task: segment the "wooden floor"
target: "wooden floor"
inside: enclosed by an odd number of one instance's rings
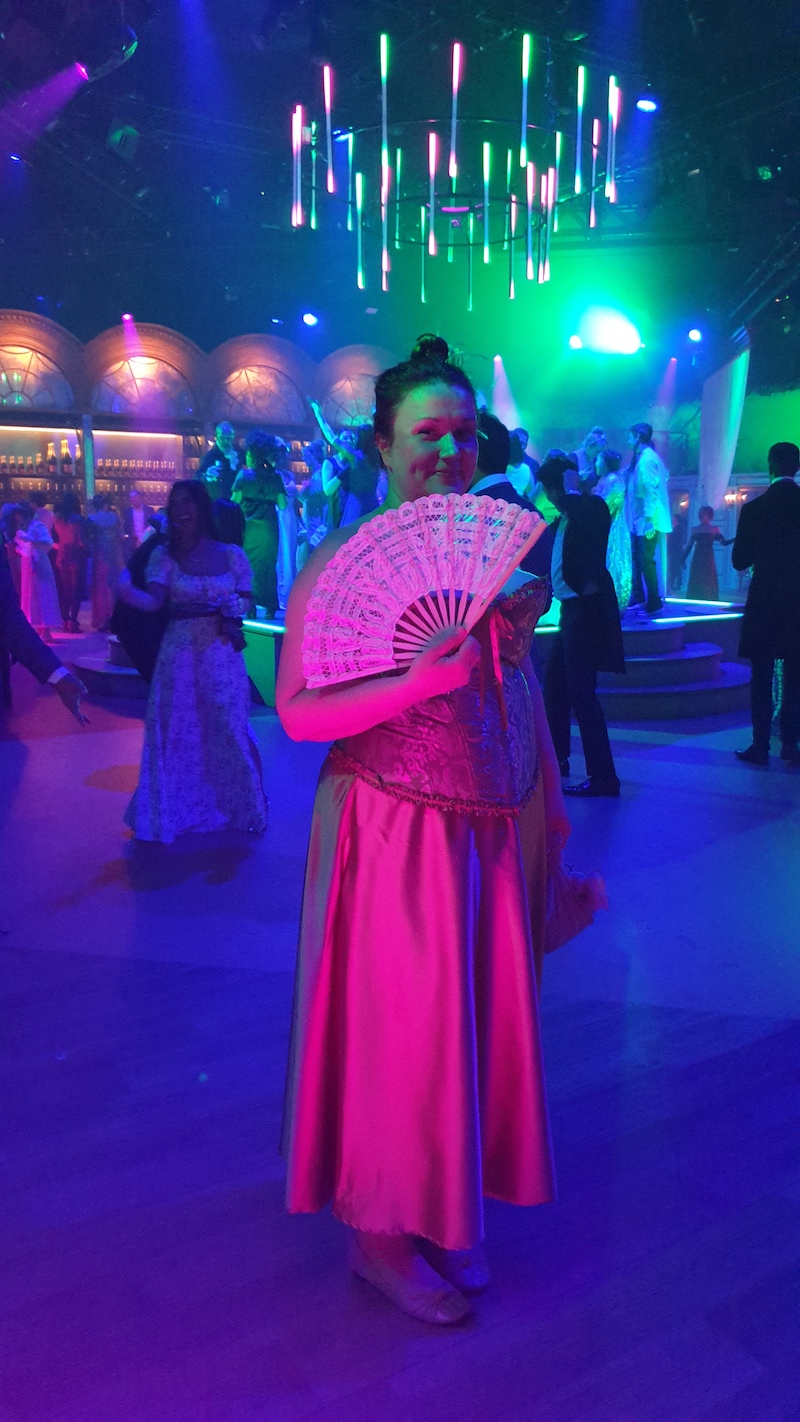
[[[0,1422],[727,1422],[795,1422],[800,1413],[800,777],[779,766],[767,774],[735,764],[731,749],[748,739],[735,724],[620,729],[614,734],[624,798],[576,805],[572,861],[606,872],[613,910],[581,940],[548,960],[542,1009],[560,1200],[535,1212],[489,1204],[487,1230],[496,1281],[468,1327],[440,1332],[403,1317],[345,1271],[346,1232],[328,1216],[289,1218],[282,1209],[283,1171],[276,1149],[290,1001],[293,942],[307,824],[319,749],[288,744],[270,712],[257,719],[273,811],[264,842],[223,836],[158,851],[125,842],[120,822],[142,732],[133,707],[98,710],[88,732],[71,731],[58,706],[23,689],[0,758],[2,1157],[0,1184]]]

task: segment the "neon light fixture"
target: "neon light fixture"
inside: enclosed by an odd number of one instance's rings
[[[308,311],[302,314],[302,323],[308,327],[315,327],[319,321],[319,317],[313,312]]]
[[[323,93],[326,123],[327,177],[326,182],[327,192],[332,195],[335,191],[335,179],[333,159],[332,120],[332,71],[331,66],[326,64],[323,68]]]
[[[583,122],[586,84],[586,69],[585,65],[579,65],[577,71],[576,133],[574,191],[576,195],[580,195],[582,191],[582,159],[583,137]]]
[[[509,228],[509,299],[515,299],[514,265],[515,243],[517,216],[517,197],[512,193],[510,200],[509,219],[510,223]]]
[[[610,203],[615,203],[617,199],[616,174],[616,137],[620,106],[620,93],[616,77],[611,75],[608,82],[608,117],[605,195]]]
[[[363,211],[364,189],[364,175],[360,172],[355,172],[355,195],[357,242],[357,287],[362,291],[365,287],[363,240]]]
[[[348,193],[347,222],[347,230],[353,232],[354,186],[354,135],[351,129],[347,135]]]
[[[303,109],[301,105],[296,105],[292,115],[292,126],[291,130],[292,140],[293,170],[293,197],[291,223],[293,227],[303,226],[304,219],[302,203],[302,153],[303,131]]]
[[[394,240],[395,248],[399,249],[401,244],[400,237],[400,217],[401,213],[400,204],[400,189],[402,166],[402,150],[397,147],[395,155],[395,225]]]
[[[311,185],[310,228],[315,231],[317,227],[317,129],[316,122],[312,120],[310,128],[311,162]]]
[[[591,181],[590,211],[589,224],[591,230],[597,226],[597,216],[596,199],[599,157],[602,133],[601,121],[595,117],[592,126],[592,148]]]
[[[491,166],[491,146],[490,142],[484,142],[482,154],[483,200],[483,258],[484,264],[489,264],[490,259],[489,238],[489,213]]]
[[[645,113],[655,113],[658,109],[658,103],[650,97],[642,97],[637,102],[636,106],[638,111]]]
[[[505,215],[504,238],[503,245],[505,251],[508,247],[509,237],[511,194],[512,172],[513,156],[512,149],[507,149],[506,176],[506,210]]]
[[[703,332],[698,328],[692,328],[688,333],[688,340],[693,343],[700,343],[703,339]]]
[[[527,220],[526,231],[526,278],[530,281],[534,281],[533,238],[533,209],[536,190],[536,172],[534,163],[528,162],[526,173],[526,195],[527,211],[526,216]]]
[[[475,223],[474,218],[474,214],[471,210],[468,217],[468,299],[467,308],[468,312],[472,312],[473,308],[474,264],[474,229]]]
[[[428,171],[429,175],[428,230],[428,251],[430,256],[435,256],[437,252],[437,247],[435,235],[435,198],[436,176],[438,161],[438,135],[432,130],[428,136]]]
[[[422,304],[426,304],[426,254],[427,250],[426,233],[426,209],[424,205],[420,207],[420,226],[421,242],[420,241],[421,260],[420,300]]]
[[[451,113],[450,148],[448,170],[449,177],[455,183],[458,175],[457,158],[457,145],[458,97],[462,74],[463,48],[459,42],[454,42],[452,56],[452,90]]]
[[[560,178],[560,171],[563,143],[563,134],[557,130],[555,137],[554,195],[553,196],[553,231],[558,232],[558,209]]]
[[[521,129],[519,161],[521,169],[527,167],[528,96],[532,39],[531,34],[525,33],[522,40],[522,62],[521,66],[522,82]]]

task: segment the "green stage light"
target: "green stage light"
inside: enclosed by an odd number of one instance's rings
[[[627,355],[633,355],[641,349],[643,344],[638,330],[624,313],[616,309],[604,307],[590,307],[584,313],[579,323],[577,334],[581,341],[583,348],[597,353]]]

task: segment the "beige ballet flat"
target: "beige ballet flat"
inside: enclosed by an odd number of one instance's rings
[[[469,1249],[454,1251],[446,1250],[421,1237],[417,1241],[420,1252],[435,1271],[462,1293],[468,1295],[481,1293],[487,1289],[491,1281],[491,1273],[483,1244],[480,1243]]]
[[[441,1326],[458,1325],[472,1314],[471,1305],[463,1295],[428,1267],[425,1272],[430,1274],[430,1286],[414,1284],[384,1262],[369,1260],[356,1239],[352,1246],[350,1263],[353,1273],[372,1285],[402,1311],[427,1323]]]

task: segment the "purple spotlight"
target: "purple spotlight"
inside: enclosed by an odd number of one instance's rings
[[[9,156],[11,161],[17,163],[21,162],[21,156],[16,153],[11,153]]]
[[[133,323],[133,317],[132,313],[123,313],[121,318],[123,323]]]
[[[82,80],[88,82],[89,78],[89,72],[85,65],[81,63],[76,64],[77,71]]]

